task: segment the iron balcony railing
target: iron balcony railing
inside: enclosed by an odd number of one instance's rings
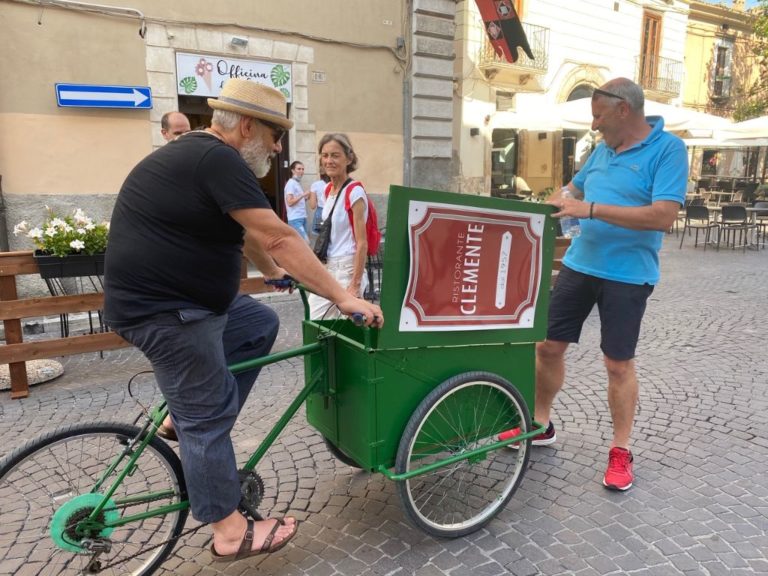
[[[683,75],[683,62],[651,54],[642,54],[636,58],[636,65],[637,73],[636,82],[645,89],[668,94],[679,94]]]
[[[504,58],[497,55],[488,37],[484,35],[480,53],[479,62],[480,68],[495,67],[501,67],[520,68],[529,70],[545,72],[548,68],[549,50],[549,29],[547,28],[523,22],[522,26],[534,57],[533,61],[520,49],[518,53],[518,59],[514,64],[507,62]]]

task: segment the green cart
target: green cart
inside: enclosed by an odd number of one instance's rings
[[[436,536],[457,537],[479,529],[506,505],[521,481],[528,463],[530,438],[543,430],[532,426],[535,376],[535,341],[544,339],[555,234],[548,205],[391,187],[380,303],[387,323],[380,331],[357,327],[350,322],[304,321],[304,343],[325,342],[322,350],[305,356],[306,386],[316,388],[306,401],[307,420],[323,435],[330,450],[342,461],[360,468],[381,473],[396,482],[404,508],[419,527]],[[428,278],[421,292],[431,302],[442,285],[454,295],[458,265],[467,260],[467,240],[457,262],[457,238],[464,226],[478,227],[478,210],[501,227],[495,236],[482,239],[492,247],[506,226],[532,237],[529,243],[512,238],[510,243],[526,251],[517,258],[524,268],[515,279],[530,296],[524,320],[486,325],[451,325],[450,311],[438,310],[437,317],[450,319],[425,330],[403,330],[402,315],[414,316],[405,304],[414,293],[414,277],[421,272]],[[434,223],[457,217],[431,233],[405,217],[417,203]],[[422,252],[436,248],[445,254],[420,271],[415,269],[413,259],[426,260]],[[519,221],[494,220],[498,211],[528,214]],[[539,225],[535,231],[523,230],[533,220]],[[477,250],[470,257],[485,257],[487,253]],[[534,274],[525,265],[526,261],[536,269]]]

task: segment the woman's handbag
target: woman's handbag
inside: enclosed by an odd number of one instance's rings
[[[315,254],[321,262],[326,263],[327,259],[327,254],[330,242],[331,226],[331,218],[330,216],[320,225],[320,230],[314,244],[313,250]]]
[[[336,205],[339,199],[342,194],[343,190],[350,180],[349,178],[340,189],[337,194],[328,217],[321,224],[320,229],[313,248],[315,254],[321,262],[326,263],[327,261],[327,254],[330,243],[332,216]]]

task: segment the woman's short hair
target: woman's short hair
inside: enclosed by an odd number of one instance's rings
[[[292,172],[296,167],[298,165],[302,165],[303,167],[303,163],[300,161],[296,160],[290,164],[289,168]]]
[[[351,173],[358,168],[358,158],[352,147],[348,135],[341,133],[327,133],[321,139],[318,148],[318,154],[322,153],[323,147],[329,142],[333,141],[339,144],[342,148],[350,163],[347,168],[347,173]]]

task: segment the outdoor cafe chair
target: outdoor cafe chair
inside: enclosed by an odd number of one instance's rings
[[[758,210],[755,214],[755,221],[757,228],[757,243],[765,248],[766,233],[768,233],[768,201],[757,201],[753,207]]]
[[[705,206],[705,200],[703,196],[699,195],[687,195],[685,199],[682,207],[678,212],[677,217],[673,226],[669,232],[674,232],[677,237],[679,234],[679,227],[680,223],[684,223],[686,218],[686,210],[688,206],[694,205]]]
[[[686,206],[686,212],[682,236],[679,248],[681,249],[687,232],[691,234],[690,230],[694,228],[695,232],[694,247],[698,246],[698,236],[701,229],[704,233],[704,251],[710,242],[711,231],[715,230],[719,231],[719,225],[711,219],[709,210],[707,206],[695,204]],[[718,235],[718,244],[719,242],[719,233]]]
[[[749,242],[749,232],[752,227],[745,206],[737,204],[727,204],[722,206],[721,216],[719,221],[720,229],[720,234],[718,237],[718,250],[720,245],[720,241],[724,238],[726,247],[730,244],[733,249],[740,247],[744,252]],[[739,240],[737,245],[736,238],[737,232]]]

